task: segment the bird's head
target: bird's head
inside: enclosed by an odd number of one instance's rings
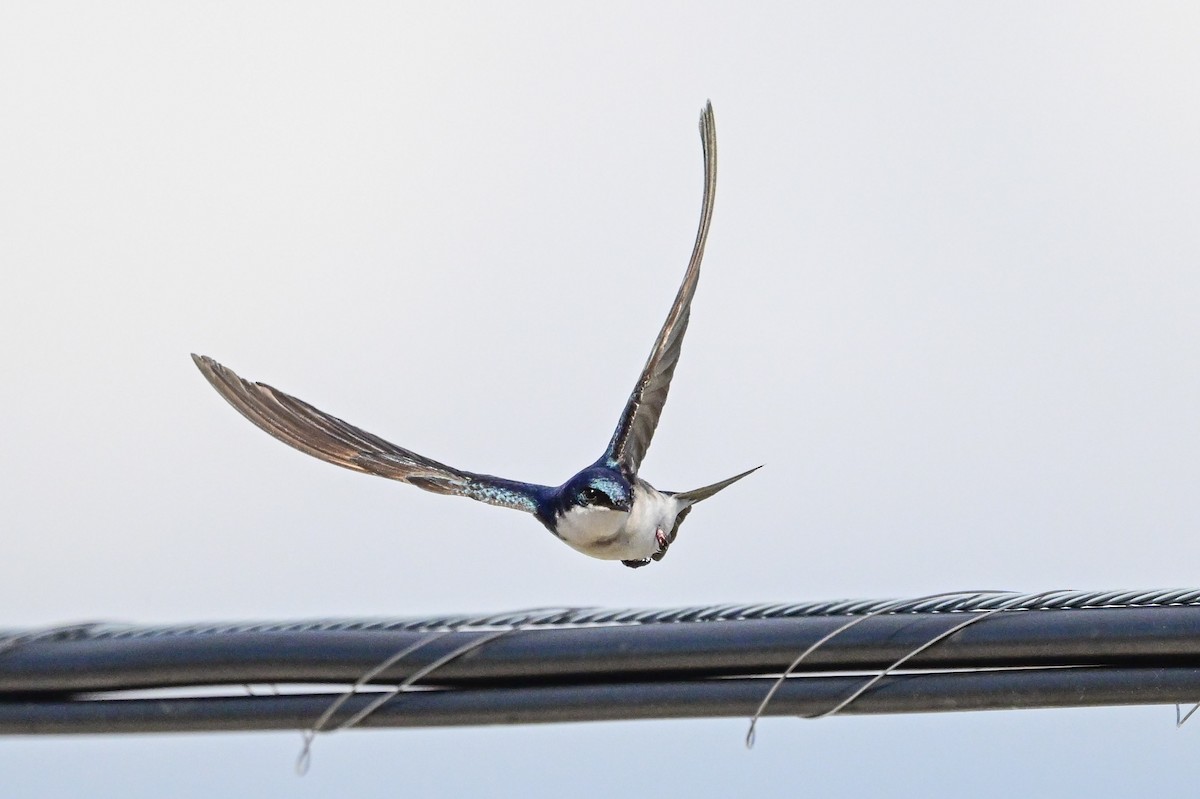
[[[562,487],[561,493],[567,507],[600,508],[628,512],[632,505],[632,488],[627,480],[617,471],[601,467],[592,466],[576,475]]]

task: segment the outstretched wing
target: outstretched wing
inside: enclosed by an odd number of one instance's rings
[[[209,357],[192,354],[195,363],[214,388],[239,412],[258,427],[284,443],[321,460],[356,471],[405,482],[435,493],[463,496],[490,504],[535,513],[537,496],[549,488],[458,470],[388,442],[268,385],[247,381]]]
[[[606,458],[611,465],[620,467],[630,476],[636,474],[649,446],[667,397],[673,374],[679,358],[682,340],[688,324],[691,304],[696,288],[714,204],[717,172],[717,156],[715,124],[711,102],[701,112],[699,126],[702,142],[705,173],[701,217],[690,261],[676,298],[626,406],[606,452]]]

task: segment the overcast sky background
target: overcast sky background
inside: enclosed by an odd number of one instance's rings
[[[4,516],[0,627],[99,619],[138,622],[412,615],[564,605],[638,606],[915,595],[954,590],[1197,586],[1200,557],[1200,9],[1193,3],[924,3],[523,5],[42,3],[0,3],[0,408],[7,422],[0,462]],[[149,797],[516,794],[825,795],[1160,795],[1194,791],[1200,725],[1175,730],[1170,708],[767,721],[746,753],[743,720],[351,733],[318,739],[309,776],[293,776],[298,734],[0,740],[0,789],[6,795]],[[721,168],[713,228],[680,368],[642,475],[663,489],[691,489],[764,462],[766,468],[697,509],[665,561],[637,571],[576,555],[527,516],[347,472],[294,452],[249,425],[210,389],[187,356],[197,350],[421,453],[465,468],[556,485],[601,452],[680,282],[698,219],[702,171],[696,116],[707,97],[715,106]]]

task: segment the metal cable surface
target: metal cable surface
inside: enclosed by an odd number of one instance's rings
[[[893,712],[1187,702],[1200,698],[1200,588],[1144,591],[967,592],[901,600],[861,600],[652,609],[553,608],[509,613],[408,618],[140,626],[94,623],[0,633],[0,733],[308,728],[317,731],[345,723],[392,726],[510,723],[618,718],[667,718],[750,714],[780,675],[784,677],[766,715]],[[203,691],[253,682],[277,686],[269,696],[213,697]],[[355,687],[346,694],[297,694],[312,683]],[[168,689],[176,692],[137,699],[116,692]]]
[[[498,725],[624,720],[749,717],[767,688],[765,679],[729,679],[685,682],[660,682],[472,690],[429,690],[402,694],[361,721],[364,728]],[[1055,708],[1180,703],[1200,695],[1200,669],[1123,669],[1089,668],[890,675],[843,711],[847,715],[1039,708]],[[329,705],[330,694],[296,694],[276,696],[259,696],[68,701],[55,700],[0,702],[0,734],[141,733],[306,729]],[[858,676],[798,677],[786,682],[766,712],[766,716],[813,716],[832,706],[862,683]],[[362,711],[372,700],[372,694],[356,694],[343,704],[331,723],[337,726]]]
[[[947,613],[989,610],[1013,600],[1010,610],[1069,609],[1200,605],[1200,589],[1157,589],[1113,591],[1059,591],[1048,597],[1046,592],[968,591],[956,596],[920,597],[905,601],[893,599],[850,599],[792,603],[729,604],[662,609],[546,608],[496,614],[465,614],[410,618],[358,619],[334,619],[279,622],[210,623],[146,626],[111,624],[89,624],[84,632],[91,638],[112,638],[215,634],[238,632],[297,632],[311,630],[346,631],[419,631],[500,628],[522,626],[559,627],[753,620],[825,616],[861,616],[894,604],[888,613]],[[0,641],[11,635],[25,631],[0,631]]]

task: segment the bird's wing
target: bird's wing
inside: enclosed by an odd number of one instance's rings
[[[539,492],[549,490],[544,487],[459,470],[402,448],[324,412],[268,385],[247,381],[209,357],[192,355],[196,365],[220,395],[251,422],[280,441],[321,460],[349,469],[405,482],[435,493],[463,496],[491,504],[534,513]]]
[[[636,474],[653,437],[680,354],[682,340],[688,324],[691,304],[697,285],[714,203],[717,172],[717,153],[715,124],[711,102],[701,112],[699,125],[704,157],[704,189],[700,221],[690,261],[681,286],[649,357],[631,394],[606,452],[608,462],[623,469],[628,475]]]

